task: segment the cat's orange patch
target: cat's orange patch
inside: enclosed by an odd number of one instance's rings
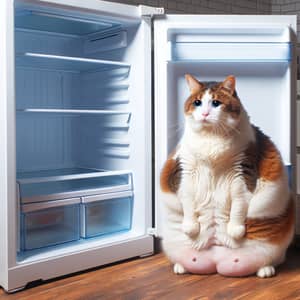
[[[169,158],[165,163],[165,164],[161,172],[160,181],[161,190],[164,192],[176,193],[178,189],[180,183],[181,175],[181,168],[180,164],[179,159],[177,159]]]
[[[279,152],[275,146],[269,138],[261,132],[258,128],[254,127],[256,135],[256,139],[258,152],[258,173],[259,177],[265,180],[270,181],[274,181],[281,177],[284,169],[281,157]]]
[[[273,218],[257,219],[253,218],[248,218],[246,221],[246,233],[245,238],[253,240],[258,240],[267,241],[273,244],[279,244],[285,241],[287,237],[292,231],[294,227],[295,221],[295,211],[294,202],[291,196],[288,206],[283,214]]]
[[[213,88],[211,89],[212,93],[212,98],[218,100],[223,104],[222,108],[225,112],[229,113],[232,118],[238,118],[240,114],[241,110],[241,104],[238,98],[236,93],[231,94],[227,89],[223,88],[222,83],[221,85],[217,85]]]

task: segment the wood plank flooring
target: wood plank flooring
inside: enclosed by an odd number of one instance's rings
[[[174,275],[170,264],[162,253],[146,258],[139,258],[73,275],[46,282],[26,289],[17,293],[8,295],[0,289],[0,300],[30,300],[74,300],[116,300],[120,299],[129,300],[151,299],[160,300],[168,299],[177,300],[201,299],[216,300],[250,299],[279,300],[291,300],[300,299],[300,249],[293,248],[288,253],[288,258],[285,264],[280,267],[276,276],[268,279],[261,279],[254,276],[243,278],[228,278],[217,275],[202,276],[198,275]]]

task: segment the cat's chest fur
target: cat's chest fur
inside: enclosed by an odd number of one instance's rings
[[[232,160],[233,154],[237,151],[238,145],[235,145],[233,140],[225,137],[206,135],[200,136],[196,134],[186,134],[183,138],[180,145],[179,150],[180,156],[185,164],[190,164],[190,167],[198,168],[204,165],[217,166],[221,164],[228,163]]]

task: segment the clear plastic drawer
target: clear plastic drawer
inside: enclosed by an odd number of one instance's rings
[[[82,228],[81,235],[83,238],[87,238],[120,232],[123,231],[127,231],[131,229],[132,221],[133,193],[130,190],[125,192],[121,192],[108,194],[83,197],[81,207],[81,224]]]
[[[20,229],[21,234],[20,239],[20,250],[23,251],[35,249],[59,244],[78,240],[80,237],[80,198],[69,199],[61,200],[28,204],[23,204],[21,211]]]

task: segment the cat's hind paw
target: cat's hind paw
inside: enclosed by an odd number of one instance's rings
[[[185,234],[191,237],[193,237],[197,235],[200,231],[200,224],[197,222],[183,222],[182,225],[182,229]]]
[[[275,268],[272,266],[263,266],[265,267],[261,267],[257,272],[256,275],[261,278],[266,278],[271,277],[275,275]]]
[[[231,238],[236,239],[241,239],[245,234],[246,230],[245,225],[242,225],[229,222],[227,225],[227,233]]]
[[[175,263],[173,267],[173,272],[176,274],[186,274],[187,272],[185,268],[180,264],[179,263]]]

